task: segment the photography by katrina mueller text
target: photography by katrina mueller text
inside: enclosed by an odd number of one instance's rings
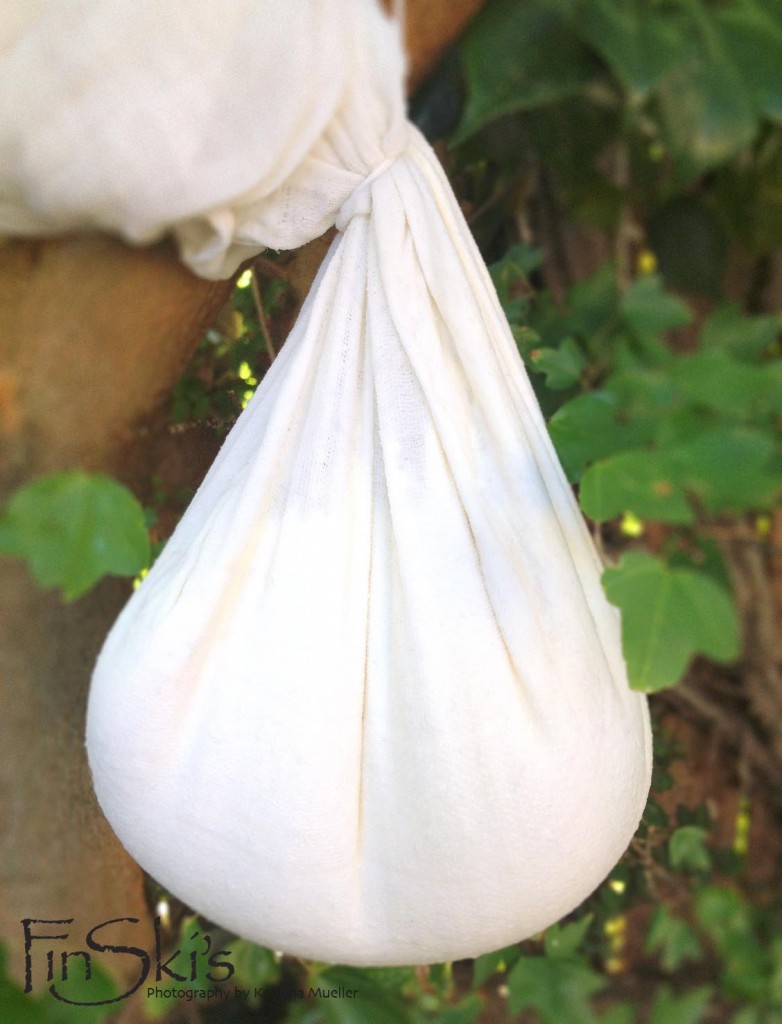
[[[51,997],[70,1005],[95,1006],[121,1002],[146,985],[144,993],[148,999],[215,1002],[236,999],[247,1002],[260,1000],[266,991],[265,987],[243,987],[227,984],[234,975],[235,967],[230,961],[231,951],[225,949],[213,950],[213,940],[208,932],[194,931],[188,940],[196,946],[187,952],[180,948],[163,953],[161,917],[154,918],[151,949],[111,942],[111,926],[119,924],[140,924],[137,918],[114,918],[95,925],[85,933],[83,943],[74,940],[69,928],[75,919],[25,919],[21,921],[24,934],[24,953],[25,993],[30,994],[44,979]],[[88,998],[95,963],[107,968],[106,957],[129,957],[135,960],[135,976],[124,992],[111,998]],[[289,994],[294,999],[355,999],[359,993],[357,988],[319,986],[299,989]],[[84,984],[79,989],[80,999],[71,998],[63,990],[77,970]],[[203,987],[204,979],[210,983],[210,988]]]

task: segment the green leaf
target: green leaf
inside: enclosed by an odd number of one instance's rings
[[[760,4],[751,1],[717,8],[714,12],[715,23],[719,25],[723,38],[729,41],[730,53],[755,103],[757,112],[777,121],[782,121],[782,75],[779,70],[782,66],[782,22]]]
[[[519,959],[520,949],[518,945],[513,945],[497,951],[481,955],[474,960],[473,969],[473,988],[482,987],[497,971],[504,971]]]
[[[645,275],[635,279],[626,290],[620,302],[620,311],[626,323],[639,335],[657,337],[667,331],[688,324],[692,319],[692,312],[689,306],[674,296],[664,291],[660,277],[656,275]]]
[[[666,972],[676,971],[684,962],[700,960],[703,956],[703,950],[695,932],[686,921],[671,912],[665,905],[661,905],[656,911],[652,919],[646,939],[646,950],[650,952],[659,951],[661,965]]]
[[[571,387],[578,382],[586,364],[584,355],[574,338],[565,338],[556,349],[547,347],[535,349],[531,354],[531,361],[535,370],[546,375],[546,386],[553,390],[563,390]]]
[[[569,0],[526,0],[522,5],[514,0],[496,0],[484,8],[471,24],[463,39],[462,48],[468,95],[465,113],[453,141],[459,144],[488,122],[504,115],[550,103],[578,92],[594,71],[591,55],[569,23],[573,3]]]
[[[0,521],[0,536],[3,542],[0,552],[25,558],[37,583],[43,587],[60,586],[67,601],[82,595],[105,575],[134,575],[149,564],[150,549],[143,509],[127,489],[107,476],[72,471],[51,474],[35,480],[14,492]]]
[[[643,519],[652,519],[671,523],[688,524],[694,522],[694,514],[679,483],[677,469],[666,455],[657,451],[642,450],[619,453],[602,460],[589,467],[582,478],[579,497],[582,509],[594,521],[604,521],[629,511]]]
[[[620,1003],[613,1006],[603,1012],[599,1018],[599,1024],[633,1024],[636,1020],[636,1012],[633,1006],[628,1003]]]
[[[700,342],[702,348],[713,348],[724,349],[741,359],[753,359],[766,352],[779,336],[782,329],[782,317],[778,314],[746,316],[736,304],[729,303],[718,307],[706,320],[701,331]]]
[[[742,427],[720,426],[704,432],[691,441],[670,451],[669,456],[676,480],[685,488],[695,494],[708,513],[737,512],[770,507],[775,496],[782,486],[782,476],[774,468],[772,461],[775,447],[771,437],[757,430]]]
[[[650,1018],[650,1024],[700,1024],[713,994],[712,986],[703,986],[679,996],[674,996],[669,988],[663,987],[657,990]]]
[[[742,1009],[732,1018],[731,1024],[769,1024],[769,1022],[765,1021],[762,1016],[764,1012],[762,1008],[749,1006]]]
[[[629,552],[624,555],[616,568],[607,569],[603,576],[603,585],[609,600],[621,609],[623,649],[632,688],[644,691],[655,691],[678,683],[693,655],[700,653],[719,661],[732,661],[740,651],[738,621],[733,603],[724,590],[703,574],[689,570],[671,569],[651,555],[639,552]]]
[[[640,360],[633,366],[624,352],[621,364],[607,379],[604,386],[606,391],[614,396],[623,412],[634,419],[641,417],[657,422],[668,418],[680,403],[680,395],[671,378],[670,362],[663,368],[651,368],[641,364]]]
[[[744,897],[733,887],[713,885],[706,887],[696,894],[696,912],[698,921],[715,942],[719,950],[725,950],[726,941],[737,936],[752,937],[753,933],[750,909]]]
[[[770,957],[772,965],[772,969],[770,981],[770,997],[775,1006],[779,1008],[779,1014],[782,1018],[782,936],[777,934],[772,939],[770,945]]]
[[[763,1003],[768,1000],[770,975],[773,968],[768,949],[759,939],[753,919],[753,908],[739,892],[731,888],[713,885],[704,887],[695,896],[696,918],[716,947],[723,961],[721,987],[729,998]]]
[[[511,246],[500,260],[491,265],[489,270],[496,287],[498,281],[507,281],[511,283],[519,281],[525,281],[532,272],[540,267],[543,259],[543,251],[524,242],[520,242]]]
[[[633,98],[637,100],[645,97],[665,73],[681,59],[684,51],[678,20],[668,12],[661,13],[657,5],[649,0],[593,0],[588,4],[581,4],[579,25],[582,34],[602,57]]]
[[[731,356],[729,352],[719,349],[706,349],[692,355],[678,358],[673,367],[675,381],[691,402],[737,418],[761,420],[782,413],[782,361],[774,361],[759,365],[750,365]]]
[[[565,924],[555,924],[546,929],[544,937],[544,947],[546,956],[558,959],[573,958],[577,953],[585,937],[594,918],[594,914],[588,914],[576,922]]]
[[[10,1024],[47,1024],[47,1018],[42,1005],[33,995],[26,995],[21,987],[6,974],[5,963],[5,950],[0,945],[0,1020],[6,1021]]]
[[[312,984],[318,1004],[327,1024],[366,1024],[369,1020],[375,1024],[409,1024],[409,1017],[401,999],[378,984],[360,970],[343,967],[333,967],[322,973]],[[340,995],[340,989],[353,992],[354,996]]]
[[[70,967],[67,981],[57,981],[57,990],[59,994],[73,1003],[86,1002],[93,1003],[116,999],[120,993],[113,979],[94,961],[91,966],[91,978],[86,980],[79,961],[75,961],[76,965]],[[47,1024],[99,1024],[122,1007],[123,1003],[119,1002],[106,1006],[84,1005],[73,1005],[59,1000],[47,993],[41,996],[42,1004],[45,1010]]]
[[[519,324],[527,313],[528,302],[531,292],[527,276],[539,266],[542,258],[542,252],[524,243],[518,243],[510,248],[501,260],[497,261],[489,267],[490,274],[502,306],[509,321],[513,324]]]
[[[12,524],[8,520],[4,515],[0,517],[0,553],[12,557],[24,557],[24,551],[17,531]]]
[[[685,825],[675,830],[670,837],[668,845],[668,857],[671,867],[677,870],[706,871],[711,867],[711,857],[706,842],[709,835],[704,828],[694,825]]]
[[[246,940],[239,939],[231,943],[228,947],[231,962],[234,966],[234,979],[239,986],[250,987],[262,987],[278,981],[280,970],[279,965],[273,951]]]
[[[390,993],[399,993],[415,982],[415,972],[413,967],[405,966],[381,967],[376,968],[368,967],[358,969],[361,982],[367,979]],[[443,965],[436,965],[431,971]],[[432,980],[430,972],[430,981]]]
[[[508,976],[509,997],[508,1004],[510,1012],[515,1015],[528,1008],[537,1010],[544,1024],[595,1024],[595,1018],[590,1006],[590,997],[605,987],[606,979],[580,961],[542,957],[521,957]]]
[[[678,184],[684,184],[706,170],[726,161],[753,141],[758,125],[757,103],[734,56],[731,37],[710,9],[700,5],[689,4],[690,19],[680,29],[688,54],[663,79],[657,91],[663,133],[676,159]]]
[[[668,457],[668,472],[676,473],[677,468],[671,455],[681,446],[689,444],[711,426],[714,418],[709,410],[682,401],[681,389],[677,391],[678,404],[667,410],[659,418],[652,438],[657,451],[665,453]],[[672,381],[675,375],[675,366],[668,372]]]
[[[456,1005],[447,1007],[439,1012],[436,1017],[421,1016],[421,1024],[473,1024],[484,1007],[484,1000],[475,993],[470,993]]]
[[[549,420],[549,431],[564,469],[571,482],[578,482],[587,464],[620,451],[637,447],[649,440],[645,422],[634,418],[622,423],[617,418],[617,403],[614,396],[604,391],[594,391],[587,394],[578,396],[562,405]]]

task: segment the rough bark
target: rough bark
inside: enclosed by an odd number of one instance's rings
[[[225,300],[232,284],[201,282],[182,268],[168,246],[136,252],[111,239],[90,238],[8,243],[0,251],[0,505],[15,486],[40,473],[77,467],[125,476],[134,424],[150,412],[180,375],[194,344]],[[85,929],[115,917],[138,917],[143,924],[114,929],[112,937],[149,945],[148,918],[141,873],[117,842],[94,803],[83,748],[83,717],[89,674],[107,628],[128,595],[128,584],[110,581],[71,606],[35,587],[23,565],[4,558],[0,580],[0,699],[4,711],[0,725],[0,938],[10,949],[12,970],[21,974],[22,918],[76,919],[71,931],[81,949]]]
[[[410,62],[409,79],[411,90],[417,86],[439,59],[447,48],[459,35],[466,24],[484,4],[486,0],[419,0],[419,2],[408,2],[406,13],[406,38]]]

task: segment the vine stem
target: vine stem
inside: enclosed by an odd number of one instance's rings
[[[263,336],[265,348],[270,364],[276,357],[276,351],[273,342],[268,318],[264,309],[255,267],[251,269],[251,289],[258,319],[259,325]]]

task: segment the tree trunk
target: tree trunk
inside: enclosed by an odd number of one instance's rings
[[[72,468],[107,471],[127,480],[134,424],[152,411],[181,374],[194,345],[231,292],[231,282],[204,283],[181,267],[168,245],[145,251],[132,250],[109,238],[7,243],[0,258],[0,404],[0,505],[18,484],[40,473]],[[141,873],[115,839],[94,802],[84,752],[83,723],[86,694],[92,666],[106,631],[128,594],[127,582],[109,581],[71,606],[34,586],[23,564],[4,559],[0,588],[0,680],[3,715],[0,725],[0,793],[3,810],[0,828],[0,937],[9,948],[13,973],[22,975],[22,919],[73,919],[71,949],[84,947],[84,930],[114,917],[137,917],[142,923],[112,930],[114,940],[149,945],[148,918]]]

